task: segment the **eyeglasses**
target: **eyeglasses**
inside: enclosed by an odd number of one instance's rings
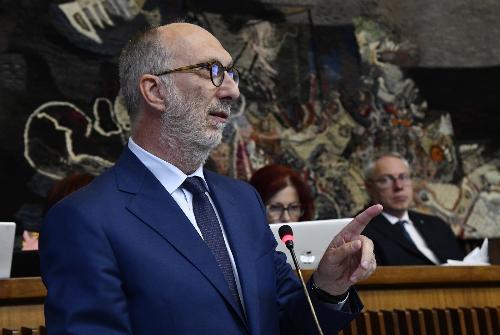
[[[211,80],[214,86],[219,87],[222,85],[225,76],[225,72],[227,72],[229,76],[235,83],[237,86],[239,83],[239,73],[234,66],[225,67],[218,61],[212,61],[214,62],[209,62],[186,66],[178,68],[171,70],[166,70],[162,72],[154,75],[160,76],[176,72],[189,72],[192,70],[201,69],[205,69],[209,71]]]
[[[299,203],[292,203],[285,207],[282,204],[278,203],[273,203],[266,206],[268,214],[274,218],[278,218],[282,216],[285,211],[287,211],[290,217],[299,218],[304,212],[304,211],[301,204]]]
[[[389,175],[383,175],[374,180],[375,183],[379,188],[384,189],[393,186],[397,179],[402,185],[407,186],[411,184],[412,182],[412,178],[410,174],[406,173],[401,174],[397,176]]]

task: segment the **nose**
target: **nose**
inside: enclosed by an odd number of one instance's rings
[[[393,189],[395,190],[399,190],[403,189],[404,185],[403,186],[403,181],[398,178],[395,178],[393,181]]]
[[[291,218],[289,212],[288,214],[288,210],[284,210],[281,216],[280,217],[280,222],[282,223],[286,223],[291,222]]]
[[[226,71],[225,74],[224,79],[220,87],[218,87],[217,93],[217,97],[221,100],[237,100],[240,94],[239,88],[235,81],[230,77]]]

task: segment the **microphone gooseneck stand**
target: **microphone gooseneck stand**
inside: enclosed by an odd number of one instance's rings
[[[292,238],[293,234],[290,226],[286,225],[279,228],[280,237],[285,244],[291,255],[298,275],[303,289],[311,311],[313,318],[319,334],[324,335],[320,325],[313,305],[308,291],[299,266],[294,250],[294,244]],[[286,234],[288,238],[282,238]],[[287,233],[281,233],[285,231]],[[282,230],[281,228],[286,228]]]

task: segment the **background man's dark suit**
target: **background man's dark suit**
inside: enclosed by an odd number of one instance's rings
[[[413,245],[404,237],[401,231],[396,225],[392,225],[381,213],[371,221],[362,233],[374,241],[376,259],[378,265],[433,265],[433,263],[426,257]],[[437,217],[423,214],[412,211],[408,211],[410,219],[429,247],[434,253],[441,263],[445,263],[447,259],[454,259],[461,260],[464,256],[456,238],[449,226],[444,221]]]

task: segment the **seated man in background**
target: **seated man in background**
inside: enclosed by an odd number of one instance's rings
[[[446,263],[447,259],[462,260],[464,256],[459,246],[458,242],[449,225],[439,218],[408,210],[413,197],[412,178],[409,163],[399,153],[387,153],[376,158],[365,170],[365,184],[372,203],[380,203],[385,208],[381,214],[372,219],[364,231],[365,235],[374,241],[375,253],[378,265],[429,265]]]

